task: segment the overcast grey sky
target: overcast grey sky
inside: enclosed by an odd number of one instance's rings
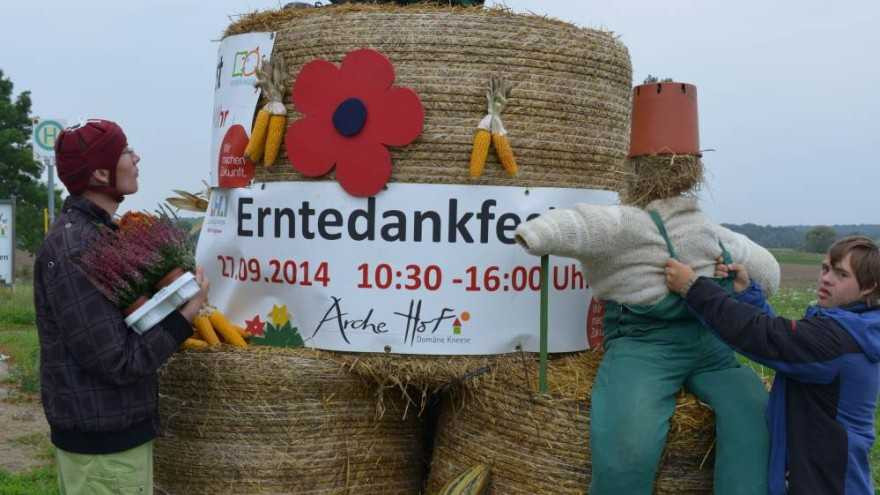
[[[701,146],[717,150],[704,156],[710,176],[703,207],[716,221],[781,225],[801,224],[880,223],[878,147],[880,143],[880,33],[880,0],[838,1],[620,1],[509,0],[504,3],[516,11],[532,11],[588,27],[602,27],[618,33],[631,52],[635,83],[652,74],[697,84],[699,93]],[[123,208],[150,209],[173,188],[195,190],[207,178],[213,81],[218,39],[234,14],[279,6],[275,0],[153,1],[115,1],[99,0],[22,2],[6,0],[0,7],[0,69],[14,82],[16,91],[31,90],[35,115],[76,120],[86,117],[105,117],[119,122],[142,157],[141,192],[124,203]]]

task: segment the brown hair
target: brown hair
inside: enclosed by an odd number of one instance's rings
[[[877,304],[880,299],[880,250],[874,240],[864,236],[849,236],[836,241],[831,247],[828,254],[832,265],[840,263],[850,253],[850,263],[856,277],[860,290],[873,288],[873,290],[867,297],[868,304],[872,306]]]

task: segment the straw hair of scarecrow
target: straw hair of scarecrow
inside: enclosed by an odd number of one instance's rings
[[[549,393],[539,394],[536,356],[522,352],[495,356],[417,356],[362,354],[272,348],[222,349],[179,353],[161,372],[160,405],[165,432],[156,444],[156,485],[164,493],[432,493],[477,464],[489,465],[491,480],[488,493],[582,493],[589,484],[589,393],[601,355],[594,351],[554,357],[549,366]],[[394,63],[396,83],[416,90],[424,108],[424,132],[407,147],[390,149],[393,160],[392,182],[577,188],[622,191],[633,185],[633,170],[650,166],[641,160],[627,160],[632,65],[626,48],[612,32],[577,27],[557,20],[505,10],[431,5],[346,4],[315,8],[290,8],[244,15],[227,28],[225,36],[253,32],[276,32],[272,57],[284,59],[288,91],[302,66],[317,57],[337,64],[352,50],[371,47]],[[678,403],[656,485],[658,493],[711,493],[713,414],[691,396],[681,396]],[[505,172],[495,153],[490,153],[480,177],[471,178],[468,165],[474,143],[475,120],[486,113],[486,86],[494,75],[513,83],[502,119],[520,166],[515,177]],[[291,168],[283,146],[273,167],[255,167],[256,182],[313,181]],[[423,417],[429,407],[440,407],[432,458],[427,458],[422,437],[432,431]],[[288,93],[283,97],[289,123],[299,118]],[[437,406],[430,396],[440,391],[444,397]]]

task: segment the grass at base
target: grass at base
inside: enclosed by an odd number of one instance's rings
[[[28,325],[32,326],[36,320],[33,302],[33,286],[29,283],[18,283],[13,288],[5,287],[0,287],[0,327],[11,325]]]
[[[0,352],[6,354],[11,357],[10,381],[16,385],[23,394],[38,394],[40,389],[39,364],[39,341],[35,326],[24,327],[0,325]]]
[[[0,289],[0,353],[11,356],[10,380],[17,385],[21,392],[28,394],[35,394],[39,392],[39,343],[35,325],[36,317],[33,302],[33,286],[29,283],[18,283],[12,288],[4,287]]]
[[[56,471],[54,464],[37,468],[26,472],[13,474],[0,470],[0,494],[7,495],[55,495],[59,494]]]

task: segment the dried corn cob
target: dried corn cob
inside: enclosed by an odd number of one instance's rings
[[[274,113],[270,116],[268,134],[266,140],[264,162],[265,166],[269,167],[273,165],[277,157],[285,130],[286,122],[286,115],[278,115]]]
[[[489,88],[486,93],[487,101],[487,114],[480,122],[475,133],[470,162],[470,178],[478,178],[482,174],[488,153],[488,145],[490,139],[503,166],[509,175],[515,176],[518,170],[506,130],[501,120],[501,113],[506,105],[512,87],[502,79],[492,76],[489,82]]]
[[[515,176],[517,173],[517,166],[511,145],[510,144],[507,133],[503,126],[504,125],[499,125],[499,132],[492,132],[492,142],[500,162],[507,173],[511,176]]]
[[[209,319],[206,315],[199,314],[193,319],[193,324],[202,340],[206,342],[210,345],[214,345],[219,343],[219,339]]]
[[[491,143],[491,134],[489,129],[491,117],[487,115],[479,124],[474,136],[473,146],[470,161],[470,166],[469,170],[471,178],[477,178],[481,176],[488,156],[489,147]]]
[[[224,314],[218,310],[214,309],[209,315],[209,319],[212,325],[222,337],[225,342],[234,346],[242,348],[246,348],[247,344],[239,333],[235,328],[228,320]]]
[[[258,113],[244,154],[245,158],[255,163],[259,162],[263,155],[266,143],[266,139],[270,117],[270,113],[266,104]]]
[[[266,167],[272,166],[277,158],[284,133],[287,111],[283,103],[284,78],[287,71],[282,56],[275,56],[271,62],[263,60],[256,71],[257,80],[256,85],[262,89],[264,98],[268,98],[268,103],[259,111],[249,143],[245,153],[245,157],[256,163],[262,158]]]

